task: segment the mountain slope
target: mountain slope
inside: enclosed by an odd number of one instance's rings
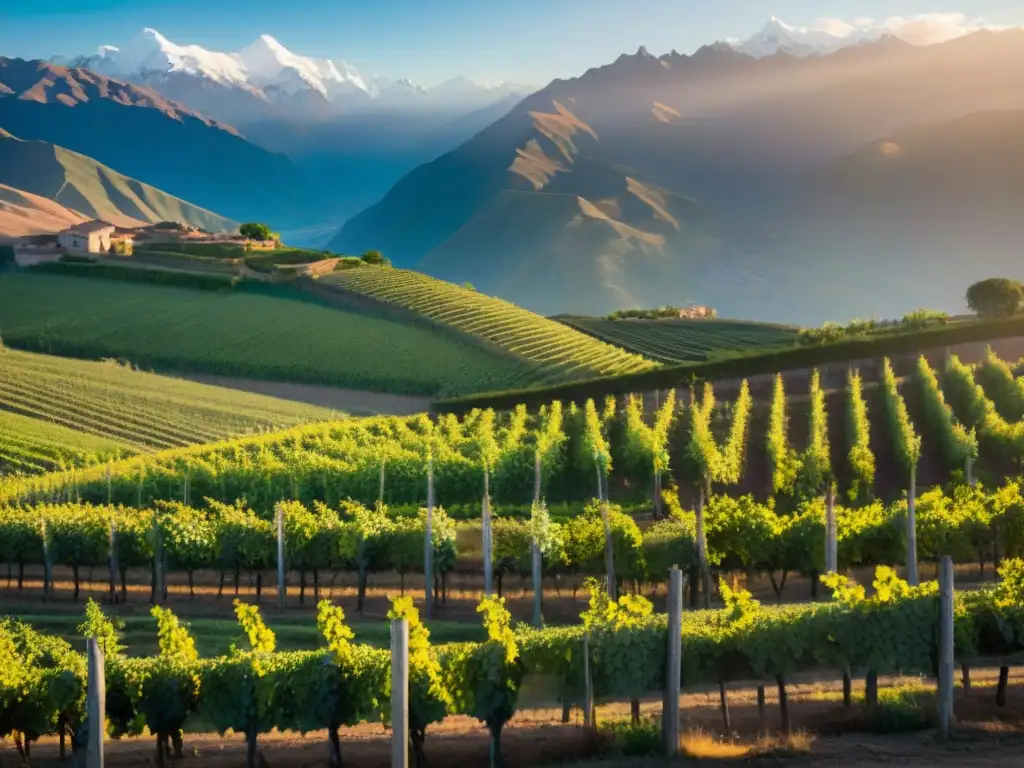
[[[38,61],[0,58],[0,125],[22,139],[45,141],[78,152],[168,193],[236,219],[264,219],[276,226],[315,218],[312,201],[305,193],[306,183],[286,157],[270,153],[246,141],[238,132],[166,99],[153,90],[111,79],[85,69],[70,69]]]
[[[481,289],[539,311],[583,311],[596,315],[627,304],[658,305],[688,300],[715,305],[723,314],[805,322],[835,319],[831,291],[842,293],[842,285],[818,287],[804,279],[801,259],[780,260],[773,239],[799,235],[772,219],[821,168],[864,145],[913,123],[946,121],[979,110],[1024,109],[1024,85],[1014,73],[1024,68],[1024,31],[980,32],[942,45],[918,48],[893,38],[841,50],[829,56],[751,58],[724,44],[704,48],[693,55],[652,56],[644,49],[569,81],[556,81],[452,152],[407,174],[379,203],[348,222],[330,245],[339,250],[379,249],[400,266],[416,265],[453,281],[471,280]],[[595,239],[588,204],[601,211],[614,235]],[[509,205],[513,192],[540,197],[527,213],[521,204]],[[633,192],[632,188],[653,190],[664,206]],[[557,197],[563,194],[581,199],[578,212]],[[889,302],[888,314],[915,308]],[[564,262],[571,279],[561,280],[558,265]],[[759,314],[771,302],[772,315]]]
[[[212,232],[231,231],[238,227],[234,222],[169,195],[153,187],[122,175],[86,156],[44,142],[20,140],[9,135],[0,134],[0,183],[53,201],[81,216],[102,219],[120,226],[135,226],[163,221],[175,221],[197,226]]]
[[[83,221],[87,218],[81,214],[47,198],[5,185],[0,183],[0,242],[28,235],[56,232]]]

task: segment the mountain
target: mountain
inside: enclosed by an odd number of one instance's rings
[[[28,235],[56,232],[82,222],[86,217],[52,200],[2,184],[0,184],[0,244]]]
[[[67,68],[39,61],[0,58],[0,125],[20,138],[47,142],[87,156],[122,173],[207,209],[216,210],[235,220],[265,220],[277,227],[317,218],[316,196],[308,194],[308,184],[289,159],[248,142],[234,128],[218,123],[150,89],[79,68]]]
[[[831,163],[913,125],[947,122],[976,112],[1024,110],[1024,83],[1016,75],[1024,65],[1024,31],[979,32],[940,44],[920,48],[891,36],[821,56],[776,55],[755,59],[726,44],[708,46],[689,56],[673,53],[657,58],[643,49],[570,80],[556,80],[458,148],[408,173],[376,204],[345,224],[329,247],[348,252],[378,248],[400,266],[417,266],[452,281],[470,280],[479,288],[540,312],[603,312],[629,305],[651,306],[688,301],[713,304],[723,314],[798,322],[844,319],[835,313],[855,302],[843,282],[828,279],[834,254],[841,250],[851,270],[865,248],[882,249],[890,260],[906,258],[907,271],[927,271],[927,257],[895,239],[868,236],[885,230],[885,209],[861,209],[842,227],[819,222],[814,239],[800,203],[817,196],[822,204],[845,194]],[[960,277],[929,273],[926,290],[889,297],[875,309],[886,314],[909,312],[933,294],[950,303],[963,294]],[[1007,263],[995,252],[972,257],[974,272],[1006,270]],[[982,200],[993,199],[981,186]]]
[[[348,112],[399,106],[470,111],[498,101],[513,93],[525,95],[531,87],[503,83],[492,87],[459,76],[432,88],[423,88],[406,79],[394,80],[365,75],[348,62],[313,58],[294,53],[266,33],[241,50],[233,53],[210,51],[199,46],[175,44],[155,30],[147,27],[121,47],[103,45],[95,55],[79,56],[67,61],[58,58],[55,63],[81,67],[150,87],[171,98],[234,125],[273,116],[294,121],[321,120]]]
[[[70,211],[75,220],[64,225],[68,226],[84,217],[101,219],[122,226],[135,226],[163,221],[176,221],[200,227],[213,232],[237,230],[237,223],[165,193],[149,185],[127,177],[81,154],[40,141],[23,141],[0,131],[0,185],[55,202]],[[12,206],[16,204],[9,190],[5,197]],[[49,206],[35,206],[39,210],[57,210]]]

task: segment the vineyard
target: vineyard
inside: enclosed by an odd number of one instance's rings
[[[183,756],[183,731],[191,719],[199,716],[218,730],[245,733],[249,765],[255,767],[259,737],[274,729],[299,732],[326,731],[333,766],[343,764],[341,727],[387,717],[392,692],[388,652],[355,643],[343,610],[325,600],[318,605],[316,622],[324,647],[318,651],[282,652],[256,606],[235,601],[235,611],[245,643],[224,656],[201,659],[189,630],[171,611],[154,605],[160,653],[144,659],[124,656],[117,627],[91,602],[79,632],[95,641],[105,656],[107,728],[115,739],[147,730],[156,743],[157,763],[164,763],[165,743],[177,757]],[[532,678],[545,679],[566,707],[602,700],[633,700],[664,689],[669,661],[668,620],[641,596],[627,596],[615,601],[592,588],[590,606],[576,627],[514,630],[503,600],[485,598],[478,607],[488,640],[435,647],[410,598],[395,598],[389,617],[409,622],[409,730],[413,752],[421,757],[430,726],[458,713],[482,722],[491,735],[491,766],[502,766],[501,732],[518,708],[521,688]],[[941,615],[936,581],[910,587],[889,569],[879,568],[869,598],[863,587],[832,573],[825,580],[833,593],[833,602],[776,608],[763,607],[741,590],[722,589],[726,604],[722,610],[685,612],[679,630],[682,649],[678,683],[685,685],[749,680],[770,681],[779,687],[784,733],[790,729],[784,694],[787,677],[808,670],[839,676],[934,672],[940,657],[936,637]],[[64,640],[45,635],[17,620],[0,621],[0,687],[1,737],[13,733],[20,751],[28,759],[34,740],[51,732],[74,737],[85,716],[86,659]],[[949,596],[956,661],[966,664],[981,657],[1001,657],[1024,650],[1024,561],[1006,560],[995,586]]]
[[[22,588],[25,570],[48,573],[56,566],[71,569],[75,600],[79,597],[81,574],[98,569],[109,582],[110,593],[127,600],[130,571],[148,569],[150,598],[166,587],[167,573],[186,574],[191,590],[197,571],[219,573],[219,592],[256,580],[258,598],[262,589],[261,574],[277,564],[277,538],[273,514],[261,514],[243,505],[207,500],[201,509],[161,500],[146,508],[69,503],[0,507],[0,562]],[[373,579],[387,574],[422,575],[425,567],[426,509],[341,502],[335,507],[279,501],[285,569],[300,576],[300,601],[305,603],[307,588],[316,601],[321,586],[341,572],[356,576],[359,610]],[[773,504],[715,494],[701,510],[708,570],[767,575],[781,601],[789,575],[812,575],[825,572],[826,505],[823,499],[808,500],[791,512],[781,512]],[[917,555],[929,563],[948,553],[960,563],[990,565],[994,557],[1024,557],[1024,498],[1017,482],[990,491],[966,486],[930,489],[915,500]],[[546,518],[540,535],[536,516],[525,518],[495,517],[491,535],[492,578],[500,591],[503,580],[532,575],[532,542],[538,533],[543,578],[577,580],[606,573],[604,522],[599,504],[589,502],[557,522]],[[682,510],[669,493],[669,519],[641,526],[615,504],[608,508],[608,529],[613,552],[615,577],[623,585],[659,585],[673,564],[695,573],[701,566],[695,511]],[[904,562],[907,545],[908,502],[835,507],[839,570]],[[438,600],[447,598],[450,574],[479,566],[481,528],[456,521],[441,506],[431,509],[432,566]],[[463,531],[475,540],[466,543]]]
[[[80,432],[57,423],[47,422],[0,410],[0,475],[7,473],[43,473],[53,471],[65,466],[82,466],[131,454],[132,450],[126,445],[110,439]]]
[[[387,268],[362,268],[340,271],[322,279],[324,283],[398,305],[482,339],[495,346],[532,362],[544,371],[546,382],[638,372],[652,368],[651,362],[554,321],[542,317],[505,301],[411,271]]]
[[[718,355],[754,350],[790,347],[796,343],[800,331],[795,327],[740,321],[708,319],[608,320],[590,317],[567,315],[553,318],[596,338],[656,361],[669,364],[693,361],[703,361]]]
[[[465,393],[533,382],[535,373],[531,366],[439,332],[363,312],[323,306],[308,301],[247,291],[197,290],[183,287],[31,273],[1,274],[0,333],[5,344],[28,350],[86,358],[121,357],[140,367],[287,381],[298,381],[405,394]]]
[[[651,502],[655,486],[674,491],[685,505],[696,505],[698,492],[748,494],[788,511],[800,500],[819,496],[834,482],[841,497],[859,504],[876,498],[896,500],[919,482],[926,487],[965,477],[993,487],[1018,474],[1024,451],[1021,422],[1011,419],[1020,397],[1012,370],[992,354],[975,369],[952,357],[946,370],[935,371],[924,360],[902,381],[885,365],[881,383],[866,384],[852,371],[843,390],[825,391],[819,377],[812,375],[808,391],[788,391],[780,376],[768,403],[756,402],[745,385],[733,400],[719,402],[710,383],[691,396],[685,391],[648,411],[640,398],[564,408],[555,403],[530,414],[523,406],[503,415],[477,410],[463,417],[375,418],[301,426],[290,430],[126,459],[104,467],[0,482],[0,502],[66,498],[137,505],[168,498],[183,500],[209,498],[232,504],[238,498],[265,514],[281,499],[334,504],[347,498],[369,505],[381,499],[392,505],[421,505],[425,501],[427,463],[432,462],[439,502],[447,506],[480,504],[484,479],[484,447],[489,445],[489,496],[498,504],[528,506],[534,498],[536,449],[543,447],[542,494],[549,503],[580,502],[601,495],[623,503]],[[1001,406],[994,404],[977,380],[986,382]]]
[[[15,425],[23,439],[37,438],[40,442],[89,449],[89,439],[83,436],[79,446],[57,430],[49,440],[41,420],[94,438],[99,460],[105,460],[116,447],[127,453],[144,452],[225,439],[234,436],[280,430],[300,424],[339,418],[336,412],[284,400],[190,382],[131,369],[112,361],[96,363],[6,349],[0,352],[0,409],[33,417],[9,424],[13,436]],[[68,464],[83,464],[79,459]]]

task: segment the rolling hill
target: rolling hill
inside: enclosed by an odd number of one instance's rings
[[[755,59],[725,45],[708,46],[689,56],[674,53],[656,57],[643,50],[569,80],[555,81],[457,149],[407,174],[379,203],[349,221],[330,244],[336,250],[380,249],[399,266],[416,267],[453,281],[471,280],[477,287],[543,313],[602,314],[627,305],[652,306],[693,302],[715,305],[724,315],[810,324],[846,319],[857,294],[831,273],[846,275],[870,249],[918,274],[929,269],[928,258],[894,237],[871,237],[885,223],[885,210],[822,223],[831,238],[804,238],[810,216],[791,217],[801,201],[814,197],[840,208],[844,193],[840,183],[818,183],[833,163],[908,126],[947,122],[975,112],[1024,110],[1024,87],[1014,75],[1024,64],[1024,30],[979,33],[922,49],[891,38],[826,55],[803,58],[784,54]],[[867,311],[897,317],[937,295],[951,312],[962,308],[963,278],[930,270],[928,283],[869,305]],[[1013,268],[1001,253],[991,253],[971,260],[976,277]],[[973,230],[986,226],[979,213],[967,221]],[[1000,195],[987,187],[983,201]],[[840,241],[842,257],[831,249]],[[813,280],[806,268],[814,260]]]
[[[0,227],[0,236],[52,231],[74,223],[84,218],[98,218],[120,226],[136,226],[163,221],[175,221],[201,227],[211,232],[231,231],[237,228],[236,223],[165,193],[151,186],[127,177],[81,154],[40,141],[23,141],[0,130],[0,183],[6,190],[0,196],[12,208]],[[38,212],[36,216],[24,218],[38,220],[36,225],[22,224],[23,231],[19,232],[13,213],[13,206]],[[38,198],[51,200],[57,205],[44,205]]]
[[[317,301],[298,291],[283,287],[244,283],[232,288],[230,281],[177,276],[179,282],[210,286],[210,290],[182,287],[164,282],[140,283],[137,279],[166,280],[169,275],[132,270],[128,280],[72,275],[77,268],[95,275],[110,274],[102,268],[65,264],[66,275],[32,270],[0,275],[0,336],[7,345],[28,350],[92,359],[115,357],[161,371],[316,384],[408,395],[479,392],[533,384],[547,380],[537,365],[448,328],[417,319],[374,302]]]
[[[320,283],[405,308],[475,338],[505,353],[522,359],[537,367],[540,378],[546,382],[639,372],[654,367],[650,361],[504,301],[415,272],[390,268],[364,267],[335,272],[321,279]]]
[[[138,371],[113,362],[92,362],[5,349],[0,354],[0,415],[17,414],[25,419],[23,432],[44,431],[42,423],[89,437],[113,442],[126,452],[144,452],[220,440],[338,418],[340,413],[295,402]]]
[[[84,69],[71,69],[43,62],[0,57],[0,126],[21,139],[46,142],[85,155],[125,175],[233,219],[266,220],[278,227],[317,219],[315,200],[305,193],[308,183],[287,158],[253,145],[233,129],[167,99],[151,89],[108,78]]]

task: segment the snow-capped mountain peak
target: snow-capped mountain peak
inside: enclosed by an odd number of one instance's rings
[[[327,97],[341,86],[369,93],[366,82],[355,68],[344,62],[340,62],[340,67],[330,60],[315,59],[294,54],[270,35],[264,34],[246,48],[232,56],[246,69],[254,83],[262,85],[273,85],[290,92],[310,88]]]
[[[840,37],[822,29],[797,28],[789,25],[773,15],[759,32],[750,38],[734,46],[738,51],[756,58],[760,58],[782,53],[800,57],[821,54],[831,53],[850,43],[847,38]]]

